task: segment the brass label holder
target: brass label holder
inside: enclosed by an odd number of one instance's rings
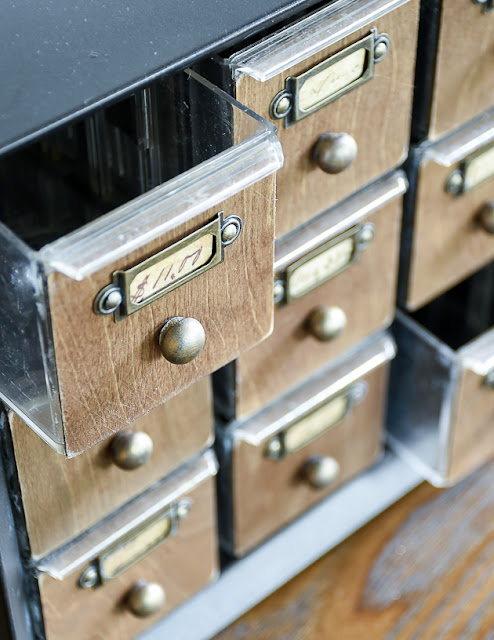
[[[113,313],[116,322],[120,321],[223,262],[225,258],[225,247],[235,241],[242,228],[242,221],[238,216],[232,215],[223,220],[223,211],[220,211],[214,220],[175,243],[127,270],[117,270],[113,272],[111,284],[106,286],[96,295],[93,305],[94,312],[99,315],[108,315]]]
[[[285,119],[285,127],[289,127],[350,92],[373,78],[375,63],[380,62],[386,55],[390,45],[390,40],[387,34],[377,34],[377,30],[373,28],[369,35],[298,76],[285,78],[285,88],[274,97],[270,106],[270,114],[273,119]]]
[[[269,440],[265,449],[265,456],[279,461],[300,450],[330,430],[345,419],[349,415],[353,408],[365,398],[367,391],[367,382],[359,380],[348,387],[343,391],[320,404],[296,420],[285,425],[282,430]]]
[[[373,223],[368,222],[359,224],[311,251],[286,267],[282,272],[277,274],[275,278],[275,303],[285,305],[295,301],[348,268],[359,260],[362,250],[368,246],[374,237],[375,227]]]
[[[172,536],[177,533],[180,521],[189,514],[192,503],[190,499],[186,498],[171,504],[149,520],[120,539],[101,553],[85,568],[79,579],[79,587],[87,589],[101,586],[119,575],[151,552]]]
[[[475,189],[490,180],[494,177],[494,143],[491,143],[478,151],[468,156],[460,163],[459,167],[453,170],[448,177],[445,187],[446,192],[458,197]]]

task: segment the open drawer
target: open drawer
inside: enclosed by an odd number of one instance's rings
[[[392,365],[390,380],[390,403],[388,417],[388,435],[391,446],[437,487],[452,484],[494,456],[494,335],[493,292],[494,274],[491,266],[457,287],[412,316],[397,312],[394,332],[398,347],[398,354]]]
[[[263,339],[272,329],[272,276],[274,229],[274,173],[282,164],[282,153],[274,127],[192,72],[160,81],[142,92],[5,159],[0,166],[0,180],[5,197],[0,216],[2,305],[0,309],[0,397],[54,449],[71,457],[101,441]]]

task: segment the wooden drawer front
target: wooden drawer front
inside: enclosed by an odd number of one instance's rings
[[[136,421],[125,432],[144,432],[152,439],[153,449],[151,456],[143,465],[127,471],[112,463],[112,439],[103,442],[76,458],[67,460],[46,446],[37,435],[14,414],[10,414],[11,429],[16,462],[31,550],[34,557],[42,556],[75,537],[209,445],[213,436],[213,427],[210,382],[209,377],[196,383],[180,394]]]
[[[368,24],[344,39],[262,83],[246,75],[239,75],[236,81],[236,98],[278,126],[278,134],[284,150],[285,162],[277,177],[277,207],[276,236],[280,237],[401,163],[405,157],[408,144],[414,72],[418,5],[417,0],[413,0]],[[287,128],[282,120],[274,120],[270,114],[270,106],[274,97],[285,88],[285,78],[298,76],[369,35],[372,28],[389,35],[391,44],[387,55],[375,66],[375,77],[307,117]],[[339,174],[328,174],[319,167],[313,158],[313,150],[321,135],[327,133],[346,133],[353,137],[359,148],[353,164]]]
[[[467,122],[480,113],[494,106],[494,21],[492,12],[484,12],[482,7],[470,0],[442,0],[441,18],[433,96],[430,133],[431,138],[436,139]]]
[[[220,482],[221,509],[225,526],[222,531],[224,544],[235,555],[241,556],[375,461],[381,452],[381,437],[386,397],[389,362],[395,355],[394,343],[385,332],[368,339],[359,347],[340,360],[248,420],[235,422],[226,429],[218,432],[221,477]]]
[[[232,494],[234,554],[242,555],[326,496],[352,477],[374,463],[382,450],[381,437],[388,368],[384,367],[364,377],[368,386],[366,398],[351,411],[349,415],[326,433],[300,450],[281,460],[271,459],[265,455],[265,446],[253,446],[245,442],[235,443],[232,455]],[[333,483],[327,488],[313,488],[304,476],[304,467],[313,456],[328,456],[334,459],[340,467],[339,474]]]
[[[449,469],[449,483],[457,482],[483,464],[494,457],[494,389],[485,385],[485,377],[469,369],[462,371],[459,380],[451,434]]]
[[[388,324],[392,319],[395,302],[402,202],[399,198],[362,220],[363,225],[370,223],[374,225],[375,235],[370,244],[360,252],[359,260],[343,271],[298,299],[276,309],[273,334],[261,345],[242,355],[236,362],[236,418],[243,417],[253,412],[367,336]],[[310,328],[310,316],[321,307],[342,309],[346,317],[346,327],[336,336],[326,341],[316,338]]]
[[[39,579],[41,602],[47,640],[64,640],[69,637],[78,640],[102,638],[106,640],[130,640],[175,608],[215,578],[217,574],[217,540],[215,518],[215,492],[214,479],[210,477],[182,496],[192,500],[192,506],[189,514],[179,525],[177,532],[135,564],[101,586],[82,589],[77,583],[86,564],[59,580],[43,573]],[[127,597],[134,585],[140,580],[159,584],[165,592],[165,602],[161,609],[153,615],[139,618],[128,610]]]
[[[163,237],[79,283],[60,274],[52,274],[48,282],[67,456],[75,456],[124,427],[205,375],[212,372],[264,338],[271,331],[273,310],[272,292],[274,180],[271,176],[170,232]],[[239,214],[244,224],[238,239],[225,249],[224,261],[120,321],[116,323],[112,316],[98,316],[93,311],[93,302],[98,292],[111,282],[113,271],[128,269],[201,228],[215,218],[221,209],[225,217]],[[191,317],[202,323],[206,337],[202,353],[188,364],[172,364],[163,357],[158,340],[161,329],[167,320],[176,317]]]
[[[446,186],[453,172],[460,170],[465,159],[450,166],[443,166],[426,157],[418,166],[418,178],[406,298],[406,307],[412,310],[417,309],[493,260],[494,256],[494,227],[490,232],[481,222],[480,217],[484,208],[491,206],[494,213],[494,176],[473,189],[458,196],[446,192]],[[494,147],[486,147],[491,150],[491,156],[494,156]],[[494,157],[489,162],[494,163]]]

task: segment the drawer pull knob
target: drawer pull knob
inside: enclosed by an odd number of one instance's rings
[[[146,463],[152,454],[153,448],[153,442],[150,436],[144,432],[124,431],[115,436],[112,441],[110,447],[111,456],[113,463],[121,469],[126,470],[133,470],[140,467]]]
[[[479,213],[479,221],[484,230],[490,234],[494,234],[494,199],[486,203],[482,208]]]
[[[354,138],[350,135],[346,133],[324,133],[318,140],[315,145],[313,152],[314,159],[320,169],[329,174],[337,174],[342,172],[351,166],[355,159],[357,154],[357,144]]]
[[[320,341],[326,342],[336,337],[345,329],[347,322],[346,314],[341,308],[334,306],[330,307],[320,307],[314,310],[310,315],[308,321],[308,331],[313,337]]]
[[[163,606],[165,602],[165,593],[162,587],[158,584],[142,580],[137,582],[127,595],[127,606],[131,613],[138,617],[146,617],[151,616],[158,612]]]
[[[166,322],[160,332],[159,337],[159,344],[163,355],[170,363],[183,365],[190,362],[196,358],[201,352],[205,343],[205,332],[201,323],[197,320],[193,318],[177,317],[173,317]]]
[[[340,471],[340,466],[334,458],[327,456],[312,456],[307,462],[304,468],[304,474],[307,481],[313,488],[320,489],[329,487],[338,478]]]

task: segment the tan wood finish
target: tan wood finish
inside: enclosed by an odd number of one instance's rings
[[[101,443],[78,457],[68,460],[53,451],[19,418],[11,413],[10,418],[13,443],[31,551],[34,557],[44,555],[77,535],[208,446],[213,438],[213,423],[210,378],[205,378],[133,423],[129,428],[133,431],[144,431],[154,440],[152,457],[142,467],[129,471],[123,470],[112,463],[110,452],[111,440]]]
[[[194,501],[188,516],[180,523],[178,532],[133,566],[103,586],[93,589],[82,589],[78,587],[79,571],[72,574],[61,582],[42,574],[39,581],[43,614],[48,640],[131,640],[215,578],[217,574],[217,541],[215,525],[215,490],[214,479],[210,478],[185,495]],[[148,618],[137,618],[127,610],[125,601],[127,593],[139,579],[158,583],[165,589],[166,601],[162,611]]]
[[[274,176],[270,176],[148,245],[79,283],[59,274],[51,274],[48,281],[51,312],[67,453],[69,457],[76,455],[119,430],[207,374],[217,369],[265,337],[271,331],[273,310],[272,295]],[[119,323],[115,323],[112,317],[95,315],[92,309],[93,299],[100,289],[110,282],[113,270],[129,268],[201,227],[214,218],[221,209],[225,216],[236,214],[242,217],[244,226],[239,238],[227,248],[224,262],[176,289]],[[201,354],[188,365],[172,365],[162,356],[158,343],[158,335],[165,321],[174,316],[194,317],[203,324],[206,335],[206,344]]]
[[[243,417],[258,409],[349,348],[367,336],[390,323],[393,316],[395,301],[402,203],[400,198],[364,219],[375,224],[375,237],[368,247],[363,250],[358,261],[339,274],[296,301],[275,310],[274,330],[271,336],[260,345],[241,356],[236,363],[236,417]],[[307,320],[311,312],[322,305],[341,307],[347,316],[347,325],[341,334],[327,342],[321,342],[311,335],[307,328]]]
[[[488,200],[494,198],[494,180],[490,180],[473,190],[457,197],[445,192],[445,184],[451,172],[460,165],[444,167],[429,161],[419,168],[415,214],[406,303],[409,310],[416,310],[440,294],[490,262],[494,257],[494,236],[485,231],[477,221],[477,215]]]
[[[264,446],[254,446],[246,442],[236,441],[232,453],[233,533],[235,554],[241,556],[326,496],[343,483],[375,462],[382,449],[381,437],[387,385],[388,366],[383,366],[364,377],[368,385],[367,395],[361,403],[355,406],[346,418],[310,444],[281,460],[274,460],[264,456]],[[340,466],[340,473],[335,483],[324,489],[315,489],[310,486],[301,473],[310,456],[332,456]]]
[[[459,378],[455,404],[452,416],[452,438],[451,443],[448,476],[450,482],[454,483],[473,471],[488,460],[494,457],[494,390],[484,385],[484,377],[469,369],[463,369]]]
[[[215,640],[276,640],[287,638],[301,640],[431,640],[486,640],[491,637],[494,624],[492,597],[494,590],[494,574],[489,569],[494,561],[494,521],[491,515],[494,507],[494,464],[483,468],[457,487],[442,492],[425,484],[397,503],[217,636]]]
[[[278,92],[284,89],[286,77],[299,75],[339,51],[367,36],[373,27],[390,35],[391,45],[388,54],[375,68],[375,78],[287,129],[281,121],[273,121],[277,126],[285,157],[284,167],[277,174],[277,204],[276,237],[280,237],[401,163],[406,156],[409,134],[415,59],[418,2],[413,0],[340,41],[262,84],[248,76],[238,76],[236,88],[236,98],[267,119],[271,119],[269,109],[271,101]],[[351,167],[337,175],[330,175],[323,172],[312,159],[312,150],[319,137],[325,132],[348,133],[356,140],[358,147],[357,158]]]
[[[429,138],[435,139],[460,126],[487,109],[494,107],[494,22],[491,14],[483,14],[482,8],[471,1],[457,0],[443,0],[434,88]]]

